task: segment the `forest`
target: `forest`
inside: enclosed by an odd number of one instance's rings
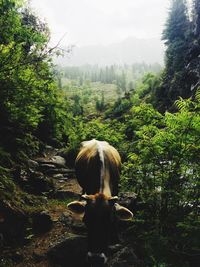
[[[82,141],[93,139],[109,141],[119,152],[122,159],[122,166],[119,191],[137,194],[133,206],[134,219],[125,226],[125,242],[131,246],[140,261],[133,266],[172,267],[197,267],[200,261],[200,202],[200,67],[200,0],[192,0],[192,6],[190,10],[185,0],[172,0],[162,36],[166,48],[164,67],[142,63],[128,65],[64,67],[55,66],[52,59],[62,53],[58,47],[49,46],[50,32],[47,24],[36,15],[25,1],[17,0],[0,0],[0,251],[0,266],[48,266],[46,265],[18,265],[22,259],[15,251],[39,235],[34,230],[34,214],[51,206],[59,205],[66,208],[67,204],[73,197],[66,200],[56,200],[52,197],[53,183],[51,178],[35,181],[27,162],[43,154],[45,149],[50,146],[58,150],[61,156],[65,158],[68,167],[73,168],[75,159]],[[48,189],[41,189],[44,184]],[[44,260],[38,256],[37,261]]]

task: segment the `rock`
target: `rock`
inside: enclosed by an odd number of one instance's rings
[[[43,211],[41,212],[32,214],[32,223],[33,231],[36,233],[43,233],[47,232],[52,228],[53,224],[53,222],[50,215],[49,215],[47,211]]]
[[[60,181],[66,182],[69,178],[68,176],[64,175],[63,176],[63,177]]]
[[[76,193],[63,189],[58,190],[60,189],[58,189],[55,193],[54,196],[55,198],[60,199],[67,199],[71,198],[78,199],[80,198],[80,195]]]
[[[55,148],[49,145],[46,145],[44,149],[44,153],[47,155],[54,153],[55,153]]]
[[[134,267],[139,266],[139,261],[136,256],[132,247],[127,247],[129,246],[125,247],[124,247],[116,253],[113,256],[109,262],[109,267]]]
[[[63,213],[60,218],[59,220],[66,226],[72,228],[73,231],[79,234],[83,234],[83,235],[87,234],[87,231],[85,225],[80,218],[80,220],[74,220],[74,218],[70,216],[68,212],[63,212]]]
[[[26,185],[26,190],[31,193],[37,194],[46,193],[53,191],[54,191],[54,185],[52,179],[48,178],[49,177],[44,176],[44,174],[40,172],[31,172],[30,175],[29,179]]]
[[[45,175],[46,174],[50,176],[56,174],[61,174],[69,176],[69,174],[74,173],[74,171],[64,168],[59,168],[61,169],[54,168],[56,169],[49,169],[45,171]]]
[[[59,173],[60,174],[54,174],[53,177],[54,178],[58,180],[60,180],[64,179],[64,175]]]
[[[71,216],[70,217],[68,212],[67,212],[63,212],[60,217],[59,219],[60,221],[61,222],[67,226],[67,227],[71,227],[73,225],[74,221],[74,220]]]
[[[38,162],[33,160],[29,159],[27,162],[29,168],[33,169],[35,169],[33,170],[38,169],[39,165]]]
[[[46,163],[44,163],[40,165],[39,170],[43,172],[44,172],[50,169],[55,169],[55,165]]]
[[[59,243],[52,247],[51,247],[47,253],[47,256],[50,262],[54,265],[62,267],[67,267],[65,266],[72,267],[85,267],[86,265],[87,244],[87,238],[84,236],[75,235],[72,235],[65,237],[65,239]]]
[[[45,158],[42,157],[40,158],[35,159],[36,162],[40,164],[44,163],[45,164],[51,164],[51,161],[50,161]]]
[[[25,233],[29,223],[28,218],[28,217],[23,211],[17,210],[16,210],[7,200],[0,201],[0,212],[2,217],[3,215],[3,220],[1,220],[0,225],[0,246],[6,246],[20,244],[18,243],[24,242]]]
[[[51,161],[56,165],[61,167],[65,167],[66,163],[66,161],[63,157],[59,156],[55,156],[51,158]]]

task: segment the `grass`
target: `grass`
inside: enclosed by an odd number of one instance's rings
[[[70,198],[62,200],[56,199],[49,199],[48,201],[48,205],[46,205],[50,208],[58,206],[67,207],[67,205],[71,202],[75,200],[75,198]]]
[[[69,82],[66,86],[64,84],[64,89],[68,98],[71,99],[72,104],[74,103],[73,98],[73,96],[78,95],[80,98],[80,103],[84,108],[85,115],[91,114],[92,113],[96,113],[96,102],[97,100],[101,101],[103,95],[104,97],[104,102],[106,106],[113,104],[118,98],[119,97],[117,93],[117,88],[115,84],[104,84],[99,82],[91,83],[86,84],[88,85],[81,86],[73,85],[75,84]]]

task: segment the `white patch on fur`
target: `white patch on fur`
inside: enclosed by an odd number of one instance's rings
[[[104,153],[103,148],[99,141],[95,141],[97,142],[97,148],[99,155],[101,163],[100,178],[100,192],[103,193],[104,182],[105,168]]]

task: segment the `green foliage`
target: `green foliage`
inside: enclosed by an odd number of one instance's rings
[[[142,239],[149,244],[148,254],[152,254],[157,258],[164,259],[176,266],[189,266],[190,262],[195,261],[197,252],[197,245],[200,233],[198,212],[199,198],[199,179],[200,169],[199,165],[200,145],[200,112],[199,91],[196,98],[193,102],[191,99],[185,100],[181,99],[175,102],[180,111],[174,114],[168,112],[163,116],[156,111],[150,106],[143,105],[132,108],[132,118],[128,116],[126,124],[131,124],[134,133],[131,139],[135,141],[129,146],[129,152],[126,161],[123,165],[121,182],[124,188],[131,189],[138,194],[138,203],[143,203],[144,209],[137,211],[136,220],[141,221],[135,229],[136,233],[144,227],[148,232],[146,238],[144,235],[138,236],[139,240]],[[183,255],[191,255],[185,258],[185,264],[176,260]],[[170,236],[171,231],[175,233],[174,236]],[[155,247],[155,252],[152,251],[152,247]],[[159,248],[154,246],[159,243]],[[156,238],[156,244],[154,238]]]
[[[197,43],[191,26],[194,22],[189,20],[189,12],[187,6],[186,0],[173,0],[171,3],[171,8],[169,12],[168,18],[163,33],[163,39],[165,42],[166,47],[165,60],[166,64],[165,69],[162,75],[161,85],[155,90],[154,102],[157,108],[163,113],[167,110],[175,110],[174,101],[178,99],[181,95],[184,99],[190,97],[192,94],[191,88],[197,83],[198,78],[196,74],[198,72],[196,67],[196,63],[192,62],[195,53],[197,57],[197,47],[193,44]]]
[[[10,172],[8,169],[1,167],[0,168],[0,200],[6,199],[9,198],[7,197],[12,198],[12,195],[15,191],[16,187],[13,181],[12,180]]]
[[[52,138],[57,138],[60,142],[66,134],[69,126],[69,114],[67,100],[60,88],[58,89],[53,79],[53,75],[51,69],[51,60],[50,56],[53,50],[48,47],[49,33],[47,25],[40,21],[23,2],[11,0],[7,0],[2,2],[0,6],[0,36],[1,34],[0,43],[0,107],[0,123],[4,125],[13,125],[22,129],[24,132],[35,133],[45,142]]]

